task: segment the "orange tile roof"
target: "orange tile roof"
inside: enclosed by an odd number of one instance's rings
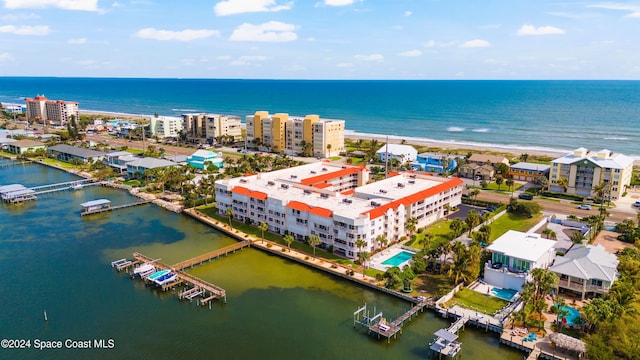
[[[432,187],[407,196],[367,211],[362,214],[369,214],[370,219],[374,219],[380,217],[389,209],[396,209],[401,204],[407,206],[414,203],[455,187],[458,186],[463,185],[463,181],[459,178],[454,178],[445,182]]]
[[[306,212],[320,216],[325,217],[332,217],[332,211],[328,209],[320,207],[313,207],[301,202],[297,201],[290,201],[287,205],[287,207],[293,209]]]
[[[237,186],[232,189],[233,194],[234,193],[249,196],[249,197],[261,200],[265,200],[269,197],[266,193],[258,191],[251,191],[251,190],[241,186]]]
[[[340,193],[343,195],[351,195],[355,193],[355,190],[354,189],[350,189],[348,190],[347,190],[343,192]]]
[[[317,183],[319,184],[315,184],[312,186],[322,189],[332,186],[332,184],[326,183]]]
[[[299,182],[303,185],[312,185],[317,183],[326,182],[329,180],[346,176],[354,174],[360,172],[362,168],[354,167],[349,167],[351,168],[342,169],[333,172],[329,172],[325,174],[318,175],[303,179]]]

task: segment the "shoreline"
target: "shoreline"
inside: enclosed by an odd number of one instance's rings
[[[444,149],[445,150],[464,150],[487,151],[492,151],[512,154],[515,157],[525,154],[537,156],[543,156],[560,157],[570,152],[572,150],[551,149],[513,145],[494,144],[475,142],[459,142],[448,140],[441,140],[417,137],[358,132],[354,130],[345,129],[344,134],[345,139],[357,140],[361,139],[368,140],[373,139],[385,141],[388,138],[390,144],[400,144],[404,139],[407,145],[413,145]],[[80,110],[79,112],[84,115],[97,116],[116,116],[125,118],[140,119],[149,119],[154,115],[136,114],[95,110]],[[243,121],[242,128],[247,125]]]

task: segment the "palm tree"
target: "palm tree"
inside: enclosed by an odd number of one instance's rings
[[[309,237],[307,241],[309,245],[313,248],[313,254],[314,258],[316,256],[315,254],[316,246],[320,244],[321,242],[320,238],[317,236],[313,235]]]
[[[564,178],[558,178],[560,179],[556,180],[556,184],[562,187],[565,193],[567,191],[568,187],[568,179]]]
[[[585,238],[583,234],[579,231],[577,230],[573,232],[570,238],[574,244],[580,244]]]
[[[287,245],[288,249],[289,247],[289,251],[290,253],[290,248],[291,244],[294,240],[294,237],[292,235],[288,234],[284,236],[283,239]]]
[[[326,147],[328,155],[329,156],[331,156],[331,152],[332,144],[327,144]]]
[[[556,239],[557,237],[557,235],[554,230],[553,230],[549,228],[545,228],[542,232],[543,237],[544,236],[546,236],[547,239]]]
[[[413,217],[412,217],[408,219],[407,220],[405,224],[405,230],[409,232],[409,240],[411,240],[413,236],[414,231],[416,230],[416,226],[418,221],[417,218]]]
[[[476,226],[480,224],[480,219],[477,212],[475,210],[471,210],[467,215],[465,222],[469,228],[469,238],[471,235],[471,233]]]
[[[446,221],[449,214],[452,208],[451,207],[449,203],[448,203],[443,206],[446,213],[444,219],[445,217],[445,221]]]
[[[474,200],[477,200],[477,196],[479,195],[480,191],[479,189],[474,189],[470,191],[469,194]]]
[[[524,153],[520,155],[520,159],[522,162],[526,162],[529,156],[529,155],[530,154]]]
[[[232,208],[228,208],[225,210],[225,214],[227,215],[229,222],[229,227],[232,227],[231,220],[234,216],[234,210]]]
[[[453,231],[453,238],[456,238],[462,234],[464,230],[464,222],[460,219],[456,218],[449,224],[449,228]]]
[[[495,178],[495,182],[497,186],[498,184],[498,190],[500,190],[501,185],[504,181],[504,178],[500,175],[499,175]]]
[[[511,178],[507,178],[505,182],[506,186],[510,189],[511,189],[511,197],[513,197],[514,187],[514,183],[515,183],[513,179]]]
[[[358,253],[361,252],[361,249],[366,246],[366,241],[362,239],[358,239],[355,243],[355,244],[358,249]]]
[[[264,232],[268,230],[269,227],[267,223],[265,222],[260,222],[259,226],[258,224],[258,229],[261,230],[262,236],[262,243],[264,243]]]
[[[375,241],[381,245],[378,246],[382,247],[386,246],[387,242],[388,244],[388,238],[387,240],[386,234],[380,234],[382,235],[378,235],[375,240],[377,240]]]
[[[370,258],[370,253],[367,251],[363,251],[358,253],[358,257],[361,263],[363,268],[362,273],[363,277],[365,277],[366,263]]]
[[[425,233],[424,236],[421,241],[424,250],[426,251],[426,250],[429,245],[435,238],[435,234],[431,233]]]

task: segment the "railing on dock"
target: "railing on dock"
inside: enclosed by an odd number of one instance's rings
[[[247,240],[240,242],[210,252],[175,264],[171,267],[177,270],[184,270],[189,268],[217,258],[223,256],[240,249],[250,246],[251,242]]]

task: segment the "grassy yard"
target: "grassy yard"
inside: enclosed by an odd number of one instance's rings
[[[451,232],[449,227],[450,221],[441,220],[427,228],[420,234],[416,233],[415,236],[415,240],[407,243],[406,245],[414,248],[420,250],[424,248],[422,241],[426,233],[431,233],[435,235],[435,239],[427,246],[427,251],[433,249],[437,247],[442,243],[446,242],[450,240]]]
[[[536,215],[530,219],[526,217],[507,212],[507,213],[502,216],[496,220],[491,224],[491,230],[490,243],[505,233],[509,230],[513,230],[525,232],[531,228],[534,225],[541,220],[542,216],[541,214]]]
[[[332,161],[338,161],[342,159],[342,157],[338,156],[333,156],[329,158]]]
[[[316,257],[327,259],[346,266],[350,266],[355,270],[361,270],[361,267],[350,260],[341,257],[318,248],[315,249]],[[258,228],[232,219],[232,227],[246,233],[261,238],[262,234]],[[229,219],[225,216],[218,215],[217,210],[214,205],[209,205],[207,206],[202,206],[197,208],[197,210],[212,218],[228,224]],[[294,241],[291,245],[292,250],[293,249],[313,255],[313,248],[305,243]],[[264,234],[265,239],[278,243],[282,245],[286,246],[286,243],[280,235],[265,231]],[[367,274],[371,273],[374,277],[377,270],[373,269],[368,269]]]
[[[412,287],[415,291],[409,295],[413,296],[431,296],[438,298],[448,293],[454,286],[450,278],[445,274],[421,274],[411,281]]]
[[[45,158],[43,162],[49,165],[51,165],[64,169],[79,169],[79,166],[74,165],[69,163],[49,158]]]
[[[491,315],[500,310],[508,304],[508,302],[504,300],[491,296],[486,295],[470,289],[462,288],[447,304],[448,306],[452,306],[456,304],[465,308],[476,310],[485,314]]]
[[[494,182],[490,182],[492,183],[488,183],[486,189],[488,190],[492,190],[506,192],[511,192],[511,190],[504,182],[499,186]],[[513,191],[517,191],[518,189],[522,187],[522,185],[518,183],[514,183],[513,190]]]

